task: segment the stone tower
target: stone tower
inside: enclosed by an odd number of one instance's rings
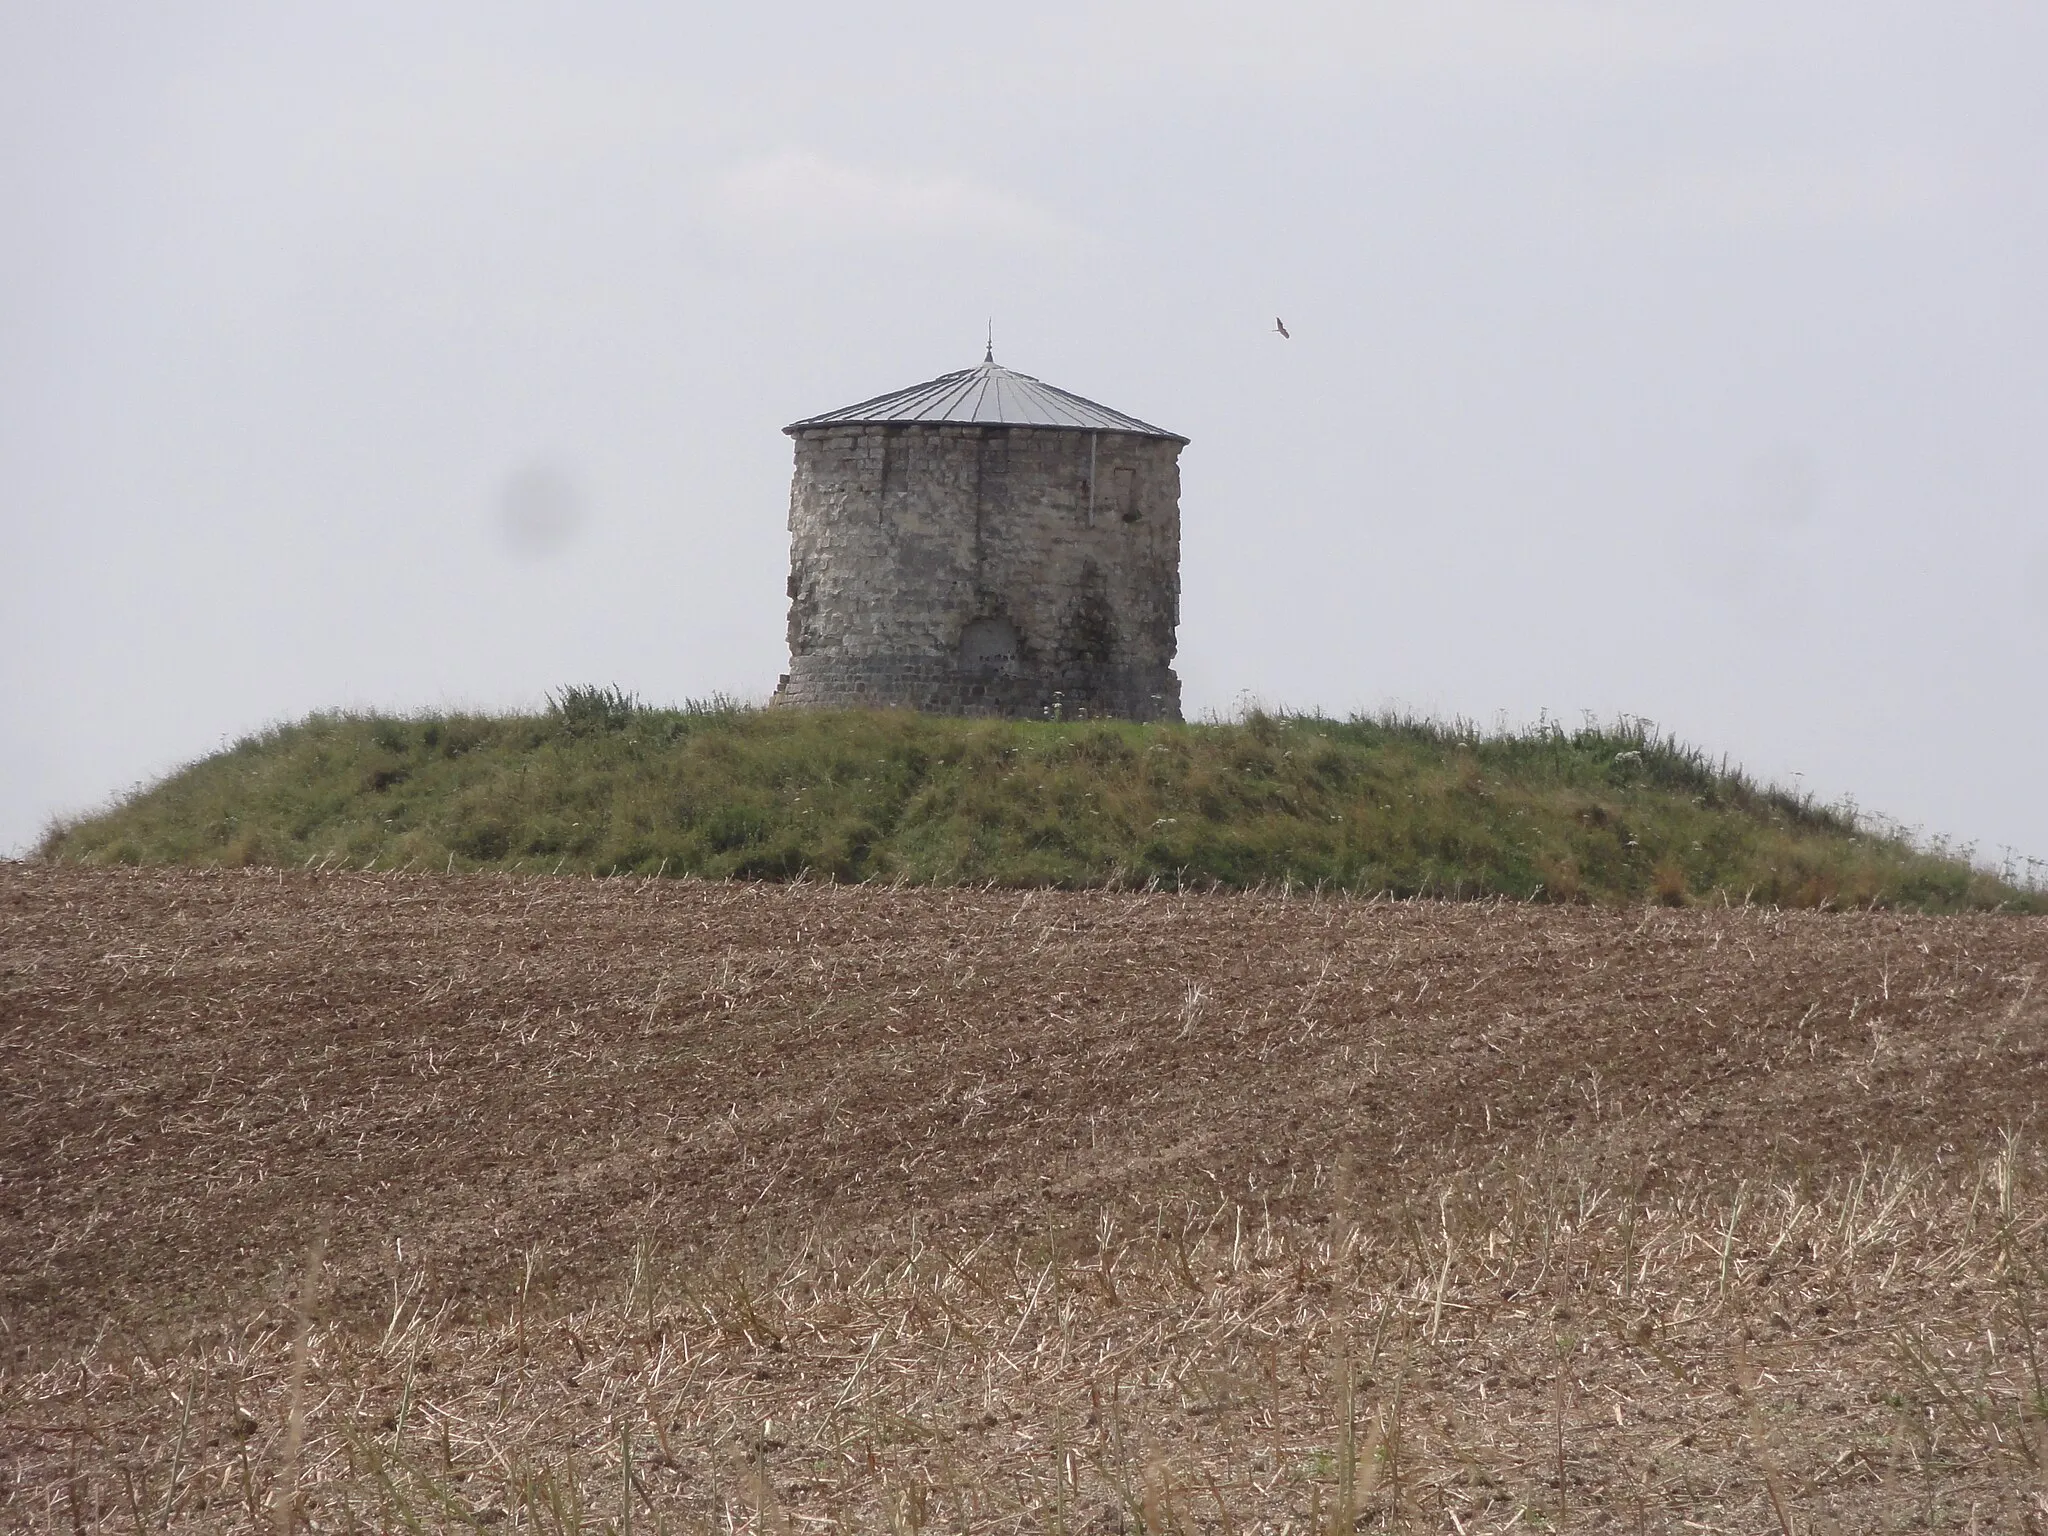
[[[991,355],[979,366],[790,425],[796,463],[791,498],[790,669],[775,693],[776,704],[803,707],[900,706],[947,714],[1180,719],[1180,688],[1173,669],[1179,602],[1179,453],[1188,440],[996,364]]]

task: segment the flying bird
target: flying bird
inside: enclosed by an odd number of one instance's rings
[[[1274,330],[1284,338],[1291,339],[1291,334],[1286,327],[1282,320],[1276,317]]]

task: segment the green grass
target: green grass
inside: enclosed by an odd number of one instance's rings
[[[1764,787],[1637,722],[1568,732],[1552,727],[1505,735],[1410,719],[1253,715],[1238,723],[1192,725],[966,720],[893,712],[799,713],[723,704],[647,709],[614,690],[570,689],[539,716],[322,714],[252,736],[101,813],[53,828],[39,850],[47,858],[97,863],[362,867],[1063,886],[1291,884],[1401,895],[1678,903],[1721,899],[1775,904],[2048,911],[2048,894],[2007,884],[1963,859],[1863,825],[1853,812]]]

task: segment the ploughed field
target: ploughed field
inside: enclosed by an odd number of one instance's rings
[[[1177,895],[0,865],[0,1528],[72,1530],[1323,1531],[2048,1529],[2048,1170],[2036,1141],[2048,1079],[2048,919]]]

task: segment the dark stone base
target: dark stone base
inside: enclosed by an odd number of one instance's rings
[[[1112,718],[1143,721],[1181,721],[1180,682],[1171,668],[1078,668],[1056,677],[966,673],[944,658],[814,655],[796,657],[770,702],[773,706],[800,708],[908,708],[932,714],[1011,718]]]

